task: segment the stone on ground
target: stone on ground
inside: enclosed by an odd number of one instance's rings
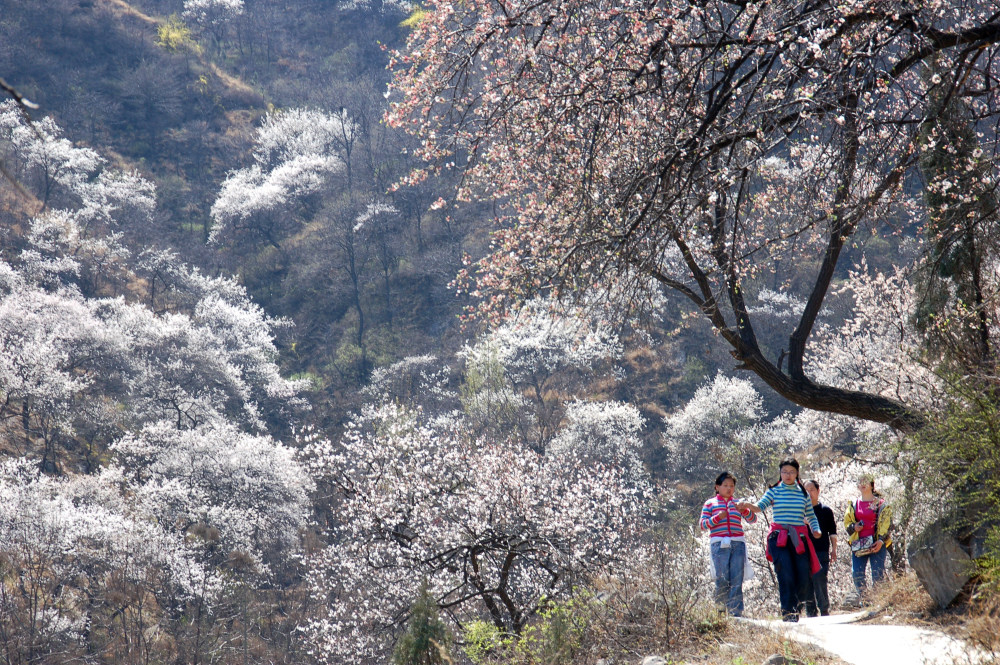
[[[936,523],[929,527],[908,546],[909,563],[921,583],[938,605],[942,608],[947,607],[960,593],[971,578],[974,568],[972,558],[960,545],[951,534],[944,529],[942,524]]]

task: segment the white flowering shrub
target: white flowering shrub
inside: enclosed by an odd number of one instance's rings
[[[271,332],[275,324],[236,285],[212,279],[190,314],[172,313],[158,315],[142,305],[120,299],[85,298],[73,287],[50,291],[35,283],[10,264],[0,262],[4,269],[0,284],[0,341],[7,350],[0,358],[0,387],[7,397],[0,414],[23,416],[0,427],[19,426],[23,421],[36,422],[39,431],[70,438],[115,424],[126,428],[167,419],[180,429],[228,419],[250,429],[263,429],[287,420],[302,402],[296,395],[302,384],[279,376]]]
[[[183,18],[199,25],[217,25],[225,23],[242,14],[244,10],[243,0],[184,0]]]
[[[375,12],[385,15],[399,15],[411,13],[417,11],[418,5],[408,0],[346,0],[337,7],[343,11]]]
[[[518,632],[535,613],[544,599],[564,598],[587,574],[627,553],[645,495],[617,469],[594,465],[585,466],[539,455],[517,442],[477,441],[459,418],[428,420],[418,411],[387,404],[374,408],[351,423],[340,444],[315,439],[307,448],[313,475],[337,487],[341,493],[340,520],[331,536],[331,544],[312,558],[309,575],[317,597],[325,599],[326,612],[305,627],[313,656],[325,663],[384,657],[424,578],[439,607],[456,623],[481,616],[504,631]]]
[[[106,639],[111,642],[118,631],[139,631],[128,653],[137,658],[155,649],[155,633],[141,631],[196,597],[211,605],[221,589],[222,581],[198,561],[182,534],[172,533],[142,510],[142,502],[121,491],[123,479],[120,469],[110,468],[97,475],[58,479],[41,475],[36,466],[22,459],[0,463],[0,569],[3,579],[18,582],[0,585],[0,629],[6,637],[0,646],[5,662],[23,662],[62,657],[85,649],[94,629],[107,625]]]
[[[122,428],[140,428],[143,423],[170,420],[180,429],[212,421],[230,420],[247,429],[265,429],[287,423],[293,411],[305,405],[296,395],[303,383],[285,380],[278,372],[273,336],[286,322],[268,317],[233,279],[204,277],[168,252],[148,249],[133,270],[121,239],[125,229],[148,224],[155,211],[154,186],[137,175],[104,168],[105,161],[90,150],[73,147],[50,120],[39,123],[35,132],[7,102],[0,107],[0,143],[11,152],[10,161],[29,175],[36,172],[50,204],[30,220],[28,231],[0,262],[0,342],[5,350],[0,359],[0,390],[7,398],[0,407],[0,430],[23,442],[21,452],[41,447],[46,464],[54,465],[55,447],[84,439],[101,449]],[[139,297],[129,299],[117,294],[139,292]]]
[[[312,483],[290,449],[269,437],[248,434],[228,423],[213,423],[186,430],[178,430],[171,422],[152,423],[113,444],[111,450],[132,484],[131,489],[153,519],[182,534],[193,534],[209,549],[217,563],[238,561],[249,573],[267,578],[272,565],[280,564],[296,552],[300,529],[305,527],[310,505],[309,499]]]
[[[156,207],[152,185],[135,175],[108,170],[101,159],[60,139],[55,124],[41,123],[38,135],[0,106],[0,150],[45,204],[0,256],[0,445],[16,461],[0,464],[0,558],[0,658],[8,662],[86,662],[95,653],[113,653],[124,662],[159,662],[216,658],[227,648],[226,618],[248,611],[239,594],[263,591],[296,562],[300,534],[309,513],[312,484],[290,450],[271,437],[287,432],[304,403],[298,394],[303,384],[280,376],[273,334],[286,323],[267,316],[232,278],[206,276],[179,262],[174,254],[151,247],[134,263],[121,237],[150,220]]]
[[[724,469],[737,475],[737,493],[762,492],[764,483],[782,453],[787,452],[795,438],[796,425],[788,414],[764,421],[763,399],[749,380],[726,377],[720,373],[710,382],[699,388],[694,395],[680,410],[664,419],[665,426],[662,441],[669,451],[674,472],[685,475],[696,481],[705,483],[710,491],[712,480]]]
[[[86,186],[89,176],[103,165],[104,161],[93,149],[76,147],[70,140],[63,137],[61,128],[49,117],[29,124],[14,102],[10,100],[0,101],[0,148],[7,147],[5,151],[13,160],[16,176],[36,192],[43,204],[47,205],[51,202],[61,205],[72,203],[73,193]]]
[[[917,296],[905,270],[897,268],[891,275],[870,269],[863,263],[860,269],[852,272],[837,294],[855,300],[854,314],[837,327],[825,326],[818,332],[813,353],[824,361],[812,364],[817,368],[817,380],[880,394],[930,409],[936,405],[942,390],[941,382],[922,360],[922,339],[913,322]]]
[[[388,366],[376,368],[371,374],[368,384],[361,391],[363,396],[371,403],[389,403],[393,402],[424,406],[430,411],[448,411],[456,406],[458,394],[450,387],[451,369],[445,365],[434,355],[427,354],[419,356],[410,356]]]
[[[223,184],[211,210],[213,225],[209,238],[211,242],[220,242],[224,235],[237,230],[250,233],[256,240],[278,246],[288,228],[295,223],[295,209],[307,197],[320,191],[330,176],[341,171],[344,167],[342,147],[353,142],[358,131],[356,124],[344,114],[332,114],[310,109],[291,109],[286,111],[268,114],[256,132],[252,166],[231,172]]]
[[[236,21],[246,14],[244,0],[184,0],[181,18],[190,25],[194,26],[204,34],[211,36],[215,47],[222,55],[226,35],[235,27]]]
[[[53,288],[74,283],[90,295],[104,283],[128,283],[122,263],[130,255],[122,241],[124,228],[143,229],[151,224],[155,207],[155,186],[137,174],[108,168],[106,161],[91,149],[77,147],[61,136],[62,130],[49,117],[30,126],[12,101],[0,103],[0,151],[5,151],[5,162],[13,165],[13,170],[43,204],[30,221],[28,233],[19,242],[24,273],[40,284]]]
[[[514,384],[541,383],[549,376],[560,370],[571,368],[581,370],[589,369],[602,360],[618,358],[622,352],[622,345],[616,334],[596,316],[592,316],[586,306],[570,306],[551,299],[539,298],[529,302],[511,319],[500,326],[475,345],[466,348],[464,355],[468,363],[476,363],[482,353],[494,353]]]
[[[617,335],[602,317],[599,308],[591,308],[586,305],[570,305],[548,298],[539,298],[529,302],[510,319],[463,349],[460,355],[466,363],[466,381],[463,399],[466,409],[483,432],[496,423],[502,432],[513,428],[536,441],[537,450],[542,450],[555,433],[561,420],[561,396],[569,397],[580,389],[581,378],[601,373],[602,369],[613,376],[613,369],[605,365],[622,356],[622,345]],[[524,413],[531,404],[531,419],[526,421]]]
[[[620,469],[628,477],[639,480],[646,475],[642,462],[642,442],[640,433],[645,423],[637,408],[632,405],[620,402],[588,402],[576,400],[566,405],[565,423],[549,444],[546,451],[549,456],[570,461],[601,464],[605,466]]]

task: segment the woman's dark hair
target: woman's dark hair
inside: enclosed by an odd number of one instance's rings
[[[799,477],[800,466],[795,458],[788,458],[781,461],[778,466],[779,470],[785,466],[790,466],[796,469],[796,481],[803,495],[808,497],[808,494],[803,485]],[[775,483],[768,485],[768,489],[776,487],[782,482],[779,473],[779,478]]]
[[[820,485],[818,481],[814,479],[808,479],[805,484],[812,484],[818,490],[820,489]]]
[[[729,471],[724,471],[719,475],[715,481],[715,487],[719,486],[727,479],[733,480],[734,486],[737,482],[736,479]]]

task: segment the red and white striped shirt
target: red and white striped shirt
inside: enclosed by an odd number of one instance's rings
[[[756,522],[757,515],[749,511],[747,515],[743,515],[736,509],[736,499],[724,499],[720,494],[706,501],[703,507],[700,522],[701,530],[709,530],[711,539],[724,537],[737,538],[742,538],[744,534],[741,520],[746,520],[748,524]]]

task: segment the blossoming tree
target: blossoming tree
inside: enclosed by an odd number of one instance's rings
[[[919,220],[924,208],[907,185],[920,171],[920,155],[945,147],[952,156],[964,145],[962,160],[935,159],[928,176],[936,188],[956,194],[947,175],[962,169],[967,186],[957,200],[944,198],[935,203],[974,211],[969,224],[991,226],[995,213],[964,201],[992,189],[993,173],[978,166],[996,155],[997,87],[992,85],[1000,26],[991,3],[934,1],[918,4],[879,0],[844,3],[753,2],[655,3],[592,0],[432,2],[393,64],[398,97],[387,119],[419,136],[429,166],[410,180],[456,164],[467,173],[461,197],[493,199],[502,207],[491,254],[477,264],[476,287],[492,294],[482,307],[501,312],[541,289],[569,291],[628,285],[637,294],[650,278],[687,298],[712,324],[741,367],[757,374],[775,391],[801,406],[913,429],[925,421],[918,407],[890,395],[819,382],[807,373],[806,354],[819,313],[850,241],[863,228],[890,233]],[[759,277],[779,265],[813,266],[801,313],[783,335],[788,343],[781,349],[762,348],[756,331],[770,322],[752,315]],[[965,133],[947,132],[934,122],[946,114],[959,115]]]
[[[294,563],[301,529],[306,525],[312,484],[290,449],[277,440],[304,404],[298,394],[303,384],[280,376],[273,333],[283,322],[268,317],[233,279],[208,277],[178,261],[171,252],[151,248],[134,259],[122,236],[149,222],[155,211],[155,187],[140,176],[110,168],[98,154],[63,139],[56,123],[42,121],[34,132],[10,104],[0,105],[0,151],[39,203],[19,227],[7,225],[0,265],[0,448],[18,458],[0,466],[0,631],[4,636],[0,657],[12,663],[87,659],[86,650],[113,652],[132,663],[177,657],[193,663],[231,648],[231,627],[217,617],[249,621],[241,593],[261,591]]]
[[[620,556],[633,533],[643,494],[641,485],[629,481],[619,469],[541,455],[515,441],[485,442],[474,440],[458,416],[431,418],[406,407],[384,404],[353,420],[339,446],[320,438],[309,443],[313,476],[336,487],[343,501],[330,546],[319,552],[309,569],[315,593],[326,601],[327,611],[305,627],[315,656],[328,663],[384,656],[425,579],[437,605],[458,625],[483,617],[502,631],[519,632],[547,599],[568,597],[575,585]]]

